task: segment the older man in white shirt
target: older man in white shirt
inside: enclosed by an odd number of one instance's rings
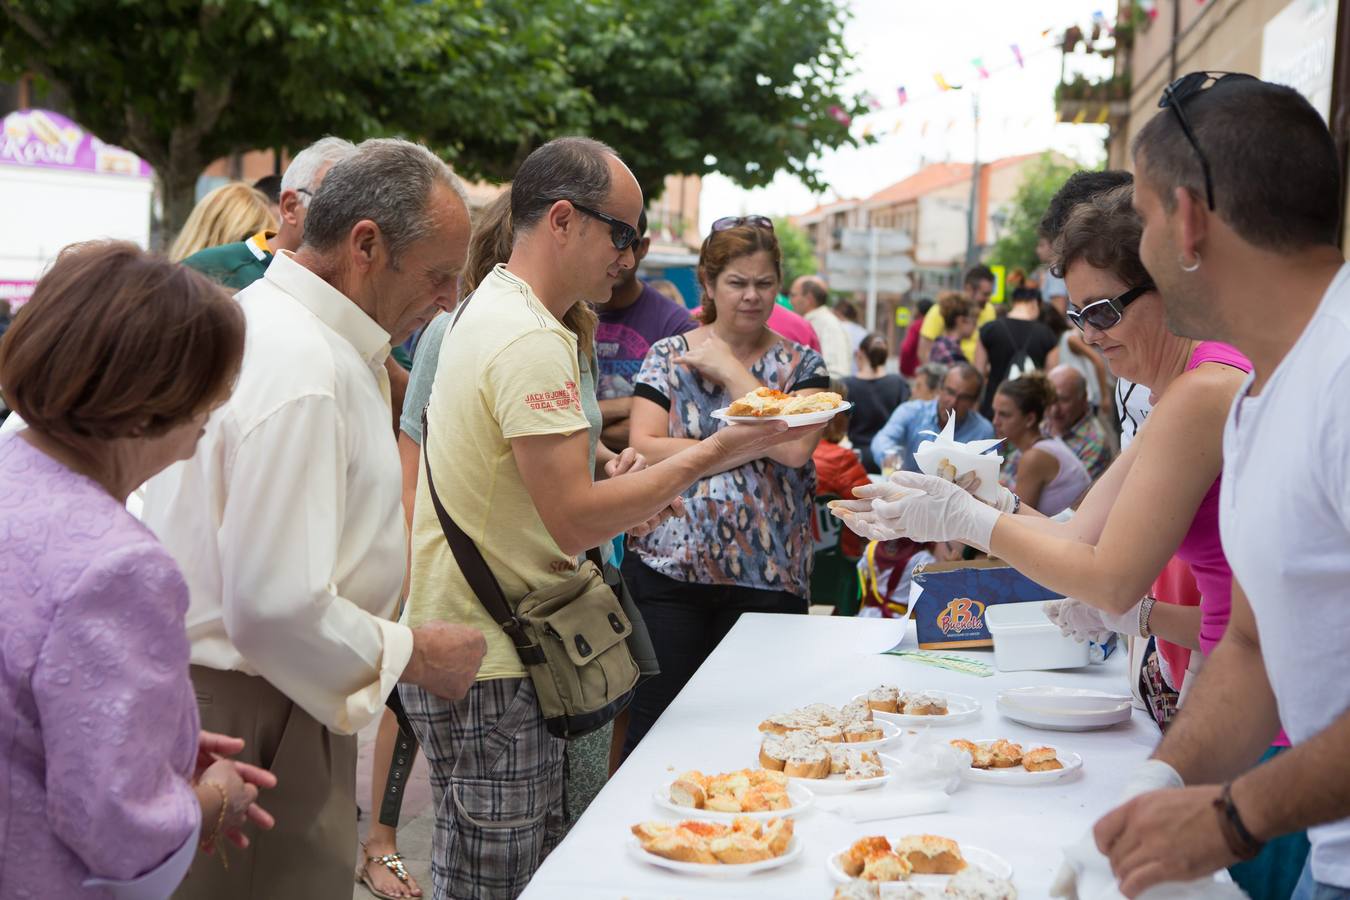
[[[801,276],[792,283],[789,293],[789,298],[794,310],[805,318],[815,331],[820,341],[822,355],[831,376],[842,378],[851,375],[853,371],[853,353],[858,347],[851,347],[847,332],[838,317],[831,312],[828,305],[828,290],[823,280],[815,276]]]
[[[453,700],[467,692],[485,649],[481,632],[464,626],[433,622],[411,630],[395,621],[407,558],[399,460],[390,425],[389,382],[383,365],[391,347],[435,314],[437,298],[453,291],[471,232],[461,186],[446,166],[425,148],[405,141],[373,139],[331,169],[312,201],[299,250],[279,252],[262,278],[238,294],[249,327],[243,366],[233,397],[211,417],[196,455],[148,483],[144,519],[179,561],[192,592],[187,621],[203,727],[245,738],[244,760],[270,768],[279,777],[272,807],[279,822],[226,870],[199,861],[176,896],[189,898],[336,897],[351,889],[356,842],[355,732],[376,718],[397,681],[404,681]]]

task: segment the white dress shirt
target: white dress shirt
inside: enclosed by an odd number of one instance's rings
[[[231,399],[211,416],[194,458],[173,466],[148,483],[143,518],[179,562],[192,596],[187,621],[192,664],[262,676],[331,731],[353,734],[376,717],[412,655],[411,631],[394,621],[406,565],[406,536],[401,501],[401,471],[391,420],[385,362],[391,337],[344,295],[283,252],[276,255],[264,277],[236,295],[248,323],[241,375]]]
[[[815,331],[820,342],[822,355],[830,374],[835,377],[842,378],[852,374],[853,354],[849,347],[849,340],[841,322],[837,316],[826,307],[820,306],[807,313],[804,317]]]

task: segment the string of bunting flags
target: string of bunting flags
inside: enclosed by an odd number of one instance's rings
[[[986,59],[999,59],[989,52],[973,57],[965,80],[957,83],[946,77],[951,72],[935,71],[932,76],[934,90],[911,91],[909,85],[897,85],[893,102],[885,103],[871,92],[864,93],[862,98],[869,110],[863,116],[870,119],[876,114],[901,111],[914,104],[946,96],[965,87],[968,83],[990,80],[1005,72],[1024,70],[1028,60],[1062,49],[1066,33],[1077,31],[1080,35],[1097,34],[1114,35],[1114,24],[1101,10],[1093,12],[1089,26],[1076,25],[1065,29],[1046,28],[1031,42],[1011,43],[998,52],[1003,61],[994,65],[986,64]],[[847,127],[852,125],[855,118],[840,106],[831,106],[828,111],[835,120]],[[1106,123],[1110,109],[1104,105],[1092,119],[1093,124]],[[1089,110],[1085,106],[1071,119],[1076,125],[1088,121]],[[862,136],[870,139],[878,130],[871,121],[863,123]],[[905,126],[904,119],[898,119],[885,131],[890,134],[899,133]],[[934,120],[926,118],[919,126],[920,136],[926,136]],[[947,119],[945,130],[950,132],[958,125],[958,118]],[[1035,123],[1035,116],[1024,120],[1024,128]],[[1006,129],[1012,122],[1011,117],[1005,117],[1003,123]],[[1060,114],[1056,110],[1055,119],[1060,122]]]

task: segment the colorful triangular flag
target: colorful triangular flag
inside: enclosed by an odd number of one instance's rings
[[[1019,68],[1024,68],[1025,64],[1023,56],[1018,45],[1014,43],[1009,46],[1011,46],[1011,50]]]
[[[840,107],[836,105],[828,107],[828,112],[831,117],[835,119],[838,123],[847,127],[851,124],[851,116]]]
[[[906,89],[903,85],[897,88],[898,106],[904,106],[908,100]]]
[[[868,91],[863,96],[865,101],[869,107],[874,111],[881,109],[882,105],[881,101]]]
[[[1103,105],[1095,120],[1095,124],[1102,124],[1106,123],[1109,117],[1109,106]]]
[[[935,72],[933,76],[934,80],[940,91],[946,92],[955,89],[945,78],[940,72]]]
[[[982,79],[989,79],[989,72],[983,63],[982,58],[978,57],[971,60],[972,65],[979,74]]]
[[[1086,106],[1083,106],[1074,117],[1072,121],[1075,124],[1082,124],[1086,119],[1087,109],[1086,111]]]

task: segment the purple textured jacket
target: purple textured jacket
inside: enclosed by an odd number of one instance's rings
[[[151,533],[101,487],[38,451],[18,434],[0,438],[0,898],[108,897],[108,888],[82,885],[91,878],[125,882],[151,874],[171,857],[184,859],[199,827],[200,808],[188,781],[194,766],[199,724],[188,668],[189,650],[184,623],[189,594],[176,564]]]

